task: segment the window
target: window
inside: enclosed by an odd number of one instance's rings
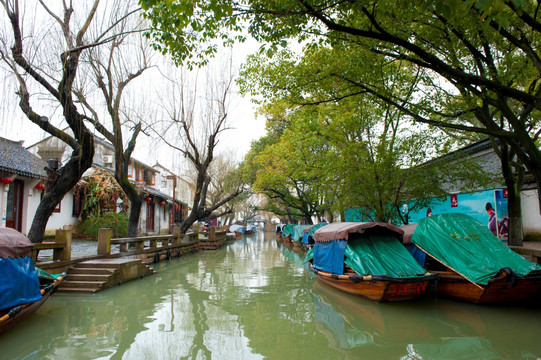
[[[138,166],[136,166],[136,181],[139,182],[143,182],[144,180],[144,171],[142,167]]]
[[[134,171],[133,166],[131,161],[128,165],[128,178],[133,178],[133,173]]]
[[[155,185],[155,178],[156,176],[154,172],[147,170],[144,173],[145,177],[144,175],[145,182],[149,185]]]

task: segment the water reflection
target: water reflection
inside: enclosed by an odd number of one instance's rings
[[[297,358],[336,359],[473,359],[484,358],[507,359],[535,359],[541,357],[541,342],[536,340],[541,330],[540,308],[522,309],[518,307],[482,307],[439,299],[426,299],[415,302],[380,304],[342,293],[317,281],[303,262],[304,253],[274,241],[274,234],[259,233],[227,244],[224,248],[214,251],[204,251],[156,264],[157,274],[91,296],[55,295],[29,319],[11,331],[0,336],[1,357],[8,359],[270,359]]]
[[[341,349],[363,348],[363,354],[404,359],[541,359],[541,346],[535,339],[540,328],[539,308],[493,307],[483,307],[440,299],[425,299],[417,302],[380,304],[361,299],[338,291],[316,280],[313,285],[313,290],[315,319],[320,323],[319,330],[326,334],[330,344]],[[384,355],[377,349],[385,346]]]

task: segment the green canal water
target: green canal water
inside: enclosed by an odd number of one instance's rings
[[[541,306],[478,306],[436,298],[403,303],[379,304],[339,292],[321,283],[310,274],[302,261],[303,255],[276,242],[272,232],[235,241],[216,251],[204,251],[155,264],[156,274],[89,296],[76,296],[57,293],[33,315],[15,328],[0,336],[0,359],[409,359],[541,359]]]

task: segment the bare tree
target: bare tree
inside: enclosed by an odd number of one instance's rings
[[[229,153],[222,153],[212,162],[209,171],[209,176],[210,182],[207,194],[207,207],[214,207],[221,202],[223,198],[234,192],[243,186],[242,181],[242,175],[239,168],[239,164],[233,159],[233,154]],[[210,220],[234,213],[234,204],[238,197],[224,204],[209,216],[208,220]]]
[[[114,1],[109,10],[112,14],[119,14],[119,20],[115,19],[109,29],[118,35],[102,46],[91,49],[88,53],[88,60],[91,70],[92,79],[101,94],[107,114],[101,120],[98,114],[98,110],[89,103],[85,87],[79,89],[75,92],[78,99],[92,115],[93,125],[113,145],[115,156],[115,179],[120,185],[130,201],[130,210],[128,232],[129,237],[137,236],[138,223],[142,204],[142,195],[128,179],[128,167],[138,136],[142,130],[142,124],[134,109],[129,107],[123,99],[129,84],[141,76],[150,66],[149,61],[151,56],[149,47],[141,33],[144,29],[144,21],[137,15],[140,10],[137,3],[129,1]],[[131,129],[131,135],[126,143],[123,134],[129,125]],[[97,24],[96,33],[108,25]]]
[[[170,92],[171,96],[164,105],[168,122],[160,129],[154,127],[155,132],[170,146],[182,154],[189,164],[194,176],[195,193],[190,213],[180,226],[180,232],[185,233],[194,222],[210,218],[214,212],[222,207],[242,192],[242,188],[238,186],[229,192],[223,192],[219,198],[214,198],[212,202],[207,201],[210,187],[213,180],[212,165],[215,160],[220,135],[228,129],[228,115],[229,97],[232,91],[233,79],[231,68],[231,59],[228,63],[220,69],[211,73],[221,75],[216,79],[212,78],[208,69],[203,96],[199,96],[197,91],[201,83],[196,75],[193,85],[188,84],[187,76],[184,72],[178,80],[174,81],[174,90]],[[231,212],[231,209],[225,209],[220,215]],[[171,138],[169,134],[175,134]],[[192,90],[188,90],[190,85]]]
[[[43,1],[39,0],[42,9],[49,15],[61,34],[62,52],[54,54],[55,47],[41,46],[33,34],[22,32],[33,25],[23,26],[24,20],[21,15],[24,11],[17,0],[0,0],[8,18],[11,29],[11,35],[3,34],[0,56],[18,82],[18,90],[16,94],[19,99],[19,107],[29,120],[51,135],[60,139],[72,148],[71,158],[60,168],[47,168],[49,176],[43,199],[38,207],[28,235],[31,242],[41,242],[49,218],[55,208],[67,192],[71,190],[85,171],[91,166],[94,153],[94,137],[85,124],[86,116],[77,109],[72,92],[80,63],[80,56],[84,50],[98,45],[99,43],[85,39],[87,31],[95,16],[99,1],[95,0],[87,11],[80,26],[76,30],[72,23],[74,11],[73,7],[63,2],[62,15],[56,15]],[[64,132],[52,123],[51,116],[54,112],[54,107],[59,107],[73,135]],[[55,36],[54,31],[48,31],[45,36]]]

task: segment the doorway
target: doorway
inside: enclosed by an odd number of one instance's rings
[[[24,183],[21,179],[15,179],[9,186],[8,191],[6,213],[6,227],[12,228],[22,233],[22,213],[23,205]]]
[[[146,206],[147,210],[146,229],[147,232],[154,232],[154,221],[155,211],[154,200],[153,200],[149,202],[148,201]]]

